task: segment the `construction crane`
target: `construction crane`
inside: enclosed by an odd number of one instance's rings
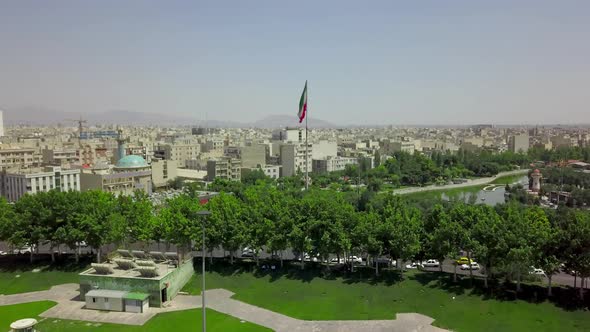
[[[89,121],[83,119],[81,115],[79,119],[66,119],[66,121],[70,121],[78,123],[78,142],[81,149],[82,147],[81,138],[83,130],[83,126]]]

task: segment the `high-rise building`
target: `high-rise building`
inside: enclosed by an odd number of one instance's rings
[[[4,136],[4,130],[3,115],[3,111],[0,110],[0,137]]]
[[[509,147],[510,151],[517,153],[518,152],[527,153],[529,146],[529,137],[528,133],[524,133],[526,134],[514,135],[509,138]]]
[[[308,172],[312,172],[312,152],[313,154],[312,144],[309,144],[307,148],[307,164],[306,161],[306,149],[305,144],[284,144],[280,146],[280,156],[283,176],[292,176],[299,172],[305,173],[307,167]]]
[[[229,157],[222,157],[207,161],[207,180],[212,181],[216,178],[239,181],[241,180],[241,160]]]

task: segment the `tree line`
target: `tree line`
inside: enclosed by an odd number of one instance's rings
[[[574,271],[581,282],[590,276],[590,212],[562,207],[555,211],[535,206],[524,206],[515,202],[494,207],[442,201],[420,208],[400,196],[389,194],[374,195],[362,211],[347,200],[345,194],[339,191],[314,189],[304,192],[293,178],[291,183],[271,183],[262,181],[232,193],[222,192],[203,206],[192,192],[167,200],[164,205],[153,206],[147,197],[139,192],[132,196],[115,196],[101,191],[71,192],[52,191],[25,196],[13,205],[0,199],[0,239],[16,247],[27,245],[34,247],[47,242],[53,249],[63,245],[75,250],[82,240],[97,250],[97,262],[101,260],[101,246],[113,243],[123,246],[133,243],[175,245],[182,251],[201,246],[201,223],[205,222],[207,252],[221,247],[228,252],[232,263],[235,253],[245,247],[253,249],[257,254],[265,250],[281,260],[283,251],[291,249],[302,257],[306,254],[326,262],[330,256],[348,257],[354,255],[365,257],[379,275],[379,259],[387,257],[401,261],[431,259],[456,259],[460,253],[477,260],[485,271],[485,286],[489,278],[515,280],[518,288],[532,265],[545,270],[549,279],[549,292],[551,292],[551,277],[561,266]],[[206,221],[201,219],[198,212],[205,209],[212,212]],[[301,269],[305,268],[305,261],[301,260]]]

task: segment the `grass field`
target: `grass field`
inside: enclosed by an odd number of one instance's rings
[[[46,263],[32,264],[26,263],[0,262],[0,294],[7,295],[48,289],[52,286],[67,283],[79,283],[78,273],[85,268],[87,263],[53,266]],[[36,268],[40,272],[33,272]]]
[[[36,302],[12,305],[4,306],[0,306],[0,331],[8,331],[11,323],[17,320],[25,318],[35,318],[39,320],[38,315],[43,312],[47,310],[55,305],[55,303],[50,301],[39,301],[41,302]]]
[[[312,272],[300,272],[292,270],[290,274],[256,275],[241,270],[221,269],[220,272],[207,273],[207,289],[224,288],[236,292],[235,299],[259,306],[297,318],[311,320],[323,320],[394,319],[396,313],[417,312],[433,317],[437,326],[458,331],[590,331],[590,313],[582,311],[567,311],[549,302],[533,303],[521,300],[498,300],[465,288],[467,281],[463,286],[449,283],[449,276],[435,273],[408,272],[401,281],[396,273],[379,280],[372,279],[366,270],[364,279],[320,278]],[[196,275],[184,289],[195,294],[200,292],[200,275]]]
[[[202,318],[200,309],[182,311],[166,313],[158,315],[142,326],[134,326],[96,323],[77,321],[72,321],[49,318],[41,321],[41,318],[37,316],[56,304],[48,301],[30,303],[6,306],[0,306],[0,331],[8,330],[10,323],[16,320],[24,318],[35,318],[40,320],[37,329],[44,332],[84,332],[88,331],[103,332],[115,332],[119,331],[123,332],[159,332],[166,331],[185,332],[200,331],[202,322]],[[211,310],[207,310],[208,331],[261,332],[270,330],[248,322],[241,323],[239,319]]]

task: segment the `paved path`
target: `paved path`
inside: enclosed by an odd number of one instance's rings
[[[233,299],[234,293],[223,289],[206,290],[207,302],[207,307],[222,313],[269,328],[277,332],[334,332],[357,331],[373,331],[377,332],[394,331],[398,332],[411,331],[447,331],[431,325],[433,319],[424,315],[413,313],[398,314],[395,320],[326,321],[307,321],[297,319]],[[110,323],[132,325],[142,325],[158,313],[190,309],[201,308],[201,296],[195,296],[179,295],[164,308],[150,308],[144,313],[108,312],[84,309],[84,302],[78,300],[78,284],[65,284],[52,287],[50,290],[10,295],[0,296],[0,305],[6,305],[47,300],[57,302],[57,305],[40,314],[41,317],[105,323]]]
[[[517,175],[523,175],[528,173],[528,169],[522,169],[524,170],[519,170],[504,172],[502,172],[492,177],[481,178],[470,180],[464,183],[443,185],[441,186],[433,185],[422,187],[411,187],[393,190],[393,194],[400,194],[400,195],[426,191],[434,191],[451,189],[467,187],[487,184],[495,180],[500,177],[506,176]]]

